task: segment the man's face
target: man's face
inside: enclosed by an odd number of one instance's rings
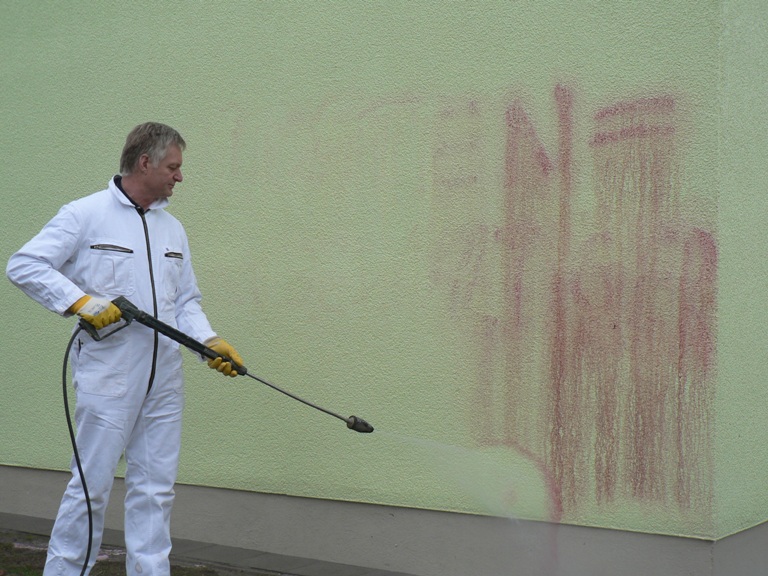
[[[173,189],[176,183],[182,181],[183,177],[181,172],[182,158],[182,152],[177,146],[171,145],[168,149],[165,157],[155,167],[150,160],[147,164],[147,172],[145,178],[146,191],[155,199],[169,198],[173,193]]]

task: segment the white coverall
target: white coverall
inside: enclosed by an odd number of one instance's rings
[[[76,395],[77,444],[92,505],[94,529],[90,565],[94,564],[101,542],[105,511],[118,461],[124,453],[126,461],[125,537],[127,552],[126,568],[128,576],[169,576],[170,516],[179,456],[183,397],[182,359],[178,344],[135,322],[114,335],[96,342],[82,330],[73,346],[70,358]],[[33,299],[65,317],[70,306],[85,294],[111,299],[123,295],[136,306],[201,342],[215,335],[200,305],[201,297],[191,264],[187,237],[180,222],[163,209],[169,200],[158,200],[144,213],[111,180],[107,189],[67,204],[38,234],[10,258],[6,272],[9,279]],[[71,463],[72,477],[64,494],[49,545],[45,576],[79,576],[84,561],[88,539],[87,506],[74,458]],[[118,323],[103,328],[102,334],[117,327]]]

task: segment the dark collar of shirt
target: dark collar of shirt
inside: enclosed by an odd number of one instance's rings
[[[122,175],[114,175],[114,182],[117,187],[134,206],[140,213],[144,213],[146,211],[140,206],[127,194],[122,185]]]

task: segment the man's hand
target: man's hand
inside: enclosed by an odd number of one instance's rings
[[[108,325],[116,322],[120,320],[122,313],[112,302],[107,299],[94,297],[86,295],[81,298],[70,307],[69,311],[78,315],[91,324],[97,329],[101,329]]]
[[[226,356],[232,360],[239,366],[244,366],[243,360],[234,348],[224,340],[218,337],[214,337],[203,342],[207,347],[222,355]],[[228,362],[223,361],[221,357],[207,361],[210,368],[214,369],[225,375],[233,377],[237,376],[236,369]]]

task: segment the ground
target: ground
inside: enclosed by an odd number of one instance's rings
[[[36,535],[0,530],[0,576],[41,576],[45,561],[47,538]],[[240,571],[222,566],[205,565],[176,557],[172,558],[171,576],[280,576],[275,573]],[[91,576],[125,576],[125,552],[123,548],[104,546],[99,552],[96,564],[91,572]]]

